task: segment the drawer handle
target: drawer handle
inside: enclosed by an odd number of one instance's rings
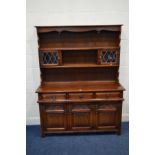
[[[79,98],[82,99],[85,97],[82,95],[80,95]]]
[[[52,96],[52,100],[55,101],[56,100],[56,96]]]
[[[106,94],[106,97],[109,98],[110,96],[110,94]]]

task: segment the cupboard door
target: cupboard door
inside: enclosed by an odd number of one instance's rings
[[[55,130],[66,130],[67,121],[66,112],[65,104],[53,104],[49,105],[46,105],[45,108],[45,126],[47,131],[50,130],[48,131]]]
[[[120,121],[121,111],[121,105],[119,104],[115,104],[117,103],[113,104],[99,103],[97,105],[96,113],[96,117],[97,129],[115,128],[116,128],[119,126],[121,119]]]
[[[78,103],[80,104],[71,104],[70,107],[71,118],[70,116],[71,122],[71,129],[74,130],[84,130],[91,129],[92,127],[92,115],[91,106],[90,104],[86,104],[80,103],[82,104]]]

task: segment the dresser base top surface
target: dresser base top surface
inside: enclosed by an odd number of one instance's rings
[[[125,90],[123,86],[119,83],[117,82],[113,82],[97,81],[76,81],[72,82],[45,82],[40,85],[36,92],[39,93],[54,93],[59,92],[57,93],[70,92],[94,92],[111,91],[123,91]]]

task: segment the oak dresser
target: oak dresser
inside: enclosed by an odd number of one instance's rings
[[[41,135],[44,136],[52,133],[97,132],[114,132],[121,135],[121,127],[122,107],[124,87],[119,82],[120,47],[120,43],[121,25],[100,25],[98,26],[37,26],[38,43],[39,47],[38,46],[41,82],[39,87],[36,91],[38,94],[38,101],[40,113],[41,131]]]

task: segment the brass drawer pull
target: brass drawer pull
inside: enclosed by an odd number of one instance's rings
[[[111,95],[110,94],[106,94],[106,97],[109,98],[110,98]]]
[[[85,98],[84,97],[82,94],[78,97],[81,99]]]
[[[55,101],[56,100],[56,96],[52,96],[52,100]]]

